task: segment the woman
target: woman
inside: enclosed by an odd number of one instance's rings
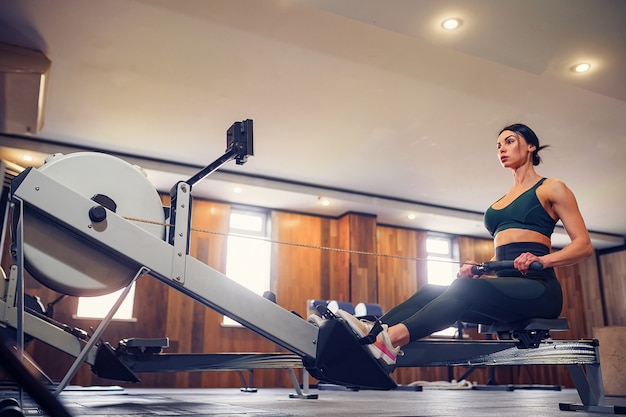
[[[368,345],[373,355],[393,365],[403,345],[449,327],[458,321],[477,323],[512,322],[533,318],[557,318],[562,309],[562,292],[553,268],[576,263],[593,254],[590,239],[574,195],[561,180],[542,178],[534,169],[541,161],[538,152],[547,146],[540,146],[538,138],[527,125],[514,124],[501,130],[497,140],[498,157],[502,166],[512,171],[514,184],[508,193],[487,209],[484,220],[486,227],[494,238],[495,255],[491,260],[513,260],[515,270],[500,272],[498,277],[483,278],[472,274],[473,261],[463,264],[458,273],[458,278],[448,287],[429,285],[423,286],[410,298],[381,317],[383,328],[375,343]],[[560,251],[551,252],[551,237],[555,224],[560,219],[572,242]],[[361,337],[369,333],[374,324],[359,320],[344,311],[339,311],[338,315],[346,320],[354,331]],[[532,262],[540,262],[544,268],[539,271],[529,271]]]

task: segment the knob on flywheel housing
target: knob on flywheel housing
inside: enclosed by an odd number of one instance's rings
[[[99,223],[105,220],[106,218],[106,209],[103,207],[99,205],[95,206],[93,206],[89,211],[89,217],[91,221],[95,223]]]
[[[26,205],[24,209],[24,253],[25,267],[32,276],[46,286],[58,292],[74,296],[94,296],[108,294],[128,285],[138,271],[137,265],[122,262],[108,255],[59,223],[52,221]],[[135,222],[137,226],[162,240],[165,232],[163,207],[157,191],[140,168],[110,155],[93,152],[80,152],[66,155],[56,154],[48,158],[43,166],[37,169],[49,177],[77,193],[91,199],[95,195],[106,196],[116,203],[115,213],[120,216],[145,220],[151,223]],[[93,214],[86,212],[84,222],[96,222],[108,214],[103,206],[94,201]],[[63,196],[50,196],[55,199]],[[96,220],[90,217],[95,214]]]

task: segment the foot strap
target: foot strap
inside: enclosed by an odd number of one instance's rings
[[[377,336],[383,329],[381,322],[378,320],[376,320],[372,328],[369,333],[369,334],[364,337],[359,339],[359,344],[364,345],[373,344],[376,340]]]

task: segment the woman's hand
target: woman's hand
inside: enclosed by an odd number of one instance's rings
[[[534,262],[538,262],[543,265],[541,258],[536,256],[531,253],[526,252],[523,253],[514,260],[514,267],[518,270],[524,275],[528,272],[530,265]]]
[[[472,273],[472,267],[477,264],[476,262],[472,261],[467,261],[462,264],[457,275],[458,278],[472,278],[476,279],[480,277],[480,276]]]

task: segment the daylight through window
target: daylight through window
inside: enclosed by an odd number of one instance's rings
[[[260,295],[269,289],[270,282],[271,243],[269,239],[268,216],[266,212],[260,211],[251,211],[232,209],[230,216],[230,227],[227,248],[226,275],[243,286]],[[223,325],[236,325],[237,323],[228,317],[224,317]]]
[[[459,268],[457,252],[455,245],[455,241],[451,238],[447,236],[432,235],[427,237],[427,263],[428,283],[438,285],[449,285],[455,279]]]
[[[79,297],[76,316],[82,318],[93,318],[100,319],[104,318],[111,309],[124,289],[121,289],[117,291],[106,295],[93,297]],[[133,310],[135,290],[135,284],[134,282],[131,288],[125,299],[113,317],[116,320],[129,320],[133,319]]]
[[[428,283],[436,285],[449,285],[456,277],[459,268],[456,242],[453,238],[443,235],[429,235],[426,242],[427,248],[427,263]],[[435,333],[434,336],[453,337],[457,334],[457,327],[451,327]]]

